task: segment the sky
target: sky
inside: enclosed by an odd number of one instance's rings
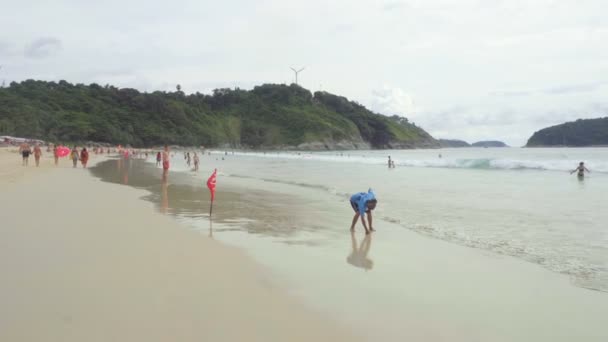
[[[0,0],[0,81],[13,82],[27,79],[64,80],[74,83],[98,83],[139,89],[143,91],[172,90],[179,84],[186,93],[209,92],[216,88],[237,87],[248,89],[263,83],[293,83],[295,78],[289,67],[306,68],[299,75],[299,84],[312,91],[321,90],[344,96],[382,114],[404,116],[438,138],[462,139],[471,142],[482,140],[501,140],[513,146],[522,146],[536,130],[578,118],[608,117],[608,0],[316,0],[298,1],[280,0],[166,1],[84,0],[22,1]]]

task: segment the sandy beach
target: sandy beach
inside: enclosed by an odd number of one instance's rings
[[[40,168],[35,168],[31,157],[29,169],[21,167],[18,154],[0,148],[0,208],[2,220],[0,231],[0,320],[0,341],[331,341],[357,341],[344,327],[305,307],[275,284],[267,271],[242,252],[196,233],[181,228],[171,219],[154,211],[150,203],[139,200],[145,191],[99,181],[83,169],[72,169],[67,160],[62,160],[59,167],[54,167],[48,155],[44,156]],[[93,156],[92,164],[102,158]]]

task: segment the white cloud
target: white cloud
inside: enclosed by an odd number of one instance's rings
[[[285,83],[294,80],[290,65],[306,65],[307,69],[300,75],[300,84],[312,90],[322,89],[350,98],[383,113],[404,115],[437,136],[478,140],[490,138],[504,140],[513,145],[521,145],[536,130],[557,120],[568,120],[599,114],[591,108],[607,108],[608,90],[605,83],[608,78],[608,23],[605,19],[608,3],[603,0],[568,1],[564,0],[403,0],[371,1],[363,0],[307,1],[269,0],[264,2],[237,0],[226,1],[184,0],[176,7],[159,0],[111,0],[96,2],[67,0],[47,1],[7,2],[0,13],[0,22],[6,30],[0,30],[0,77],[9,81],[32,78],[107,83],[146,90],[173,89],[178,82],[188,92],[203,91],[215,87],[236,86],[247,88],[263,82]]]
[[[24,53],[25,57],[32,58],[43,58],[47,57],[61,49],[62,45],[61,41],[55,38],[51,37],[43,37],[36,39],[32,42],[25,48]]]
[[[372,90],[371,109],[377,112],[387,115],[396,115],[408,117],[413,117],[416,112],[413,97],[402,89],[386,85],[380,88]]]

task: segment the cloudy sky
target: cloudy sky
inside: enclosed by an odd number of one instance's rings
[[[300,84],[314,92],[319,89],[346,96],[381,113],[405,116],[439,138],[458,138],[470,141],[498,139],[516,146],[523,145],[534,130],[573,119],[608,116],[608,0],[310,0],[304,1],[270,0],[251,1],[237,0],[128,1],[122,0],[86,1],[82,0],[24,1],[0,0],[0,80],[17,81],[26,79],[65,80],[72,82],[109,84],[146,90],[171,90],[179,83],[186,92],[207,92],[218,87],[250,88],[260,83],[291,83],[294,79],[289,67],[307,67],[300,75]]]

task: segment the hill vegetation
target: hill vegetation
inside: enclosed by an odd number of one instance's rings
[[[485,147],[483,148],[490,147],[508,147],[508,145],[501,141],[481,141],[470,144],[473,147]]]
[[[465,141],[461,140],[453,139],[439,139],[440,146],[444,148],[454,148],[471,147],[471,145]]]
[[[305,149],[438,147],[438,142],[422,129],[398,116],[389,117],[374,113],[359,104],[326,92],[311,92],[295,84],[287,85],[265,84],[248,91],[237,89],[216,89],[209,95],[199,93],[187,95],[179,89],[175,92],[160,92],[144,93],[134,89],[121,89],[111,86],[72,84],[65,81],[53,82],[29,80],[19,83],[12,82],[10,87],[0,89],[0,134],[35,138],[56,142],[82,142],[89,141],[128,145],[139,147],[167,144],[194,146],[249,148],[300,148]]]
[[[534,133],[529,139],[526,146],[529,147],[554,146],[569,146],[574,147],[597,146],[608,146],[608,117],[593,119],[582,119],[542,129]]]

